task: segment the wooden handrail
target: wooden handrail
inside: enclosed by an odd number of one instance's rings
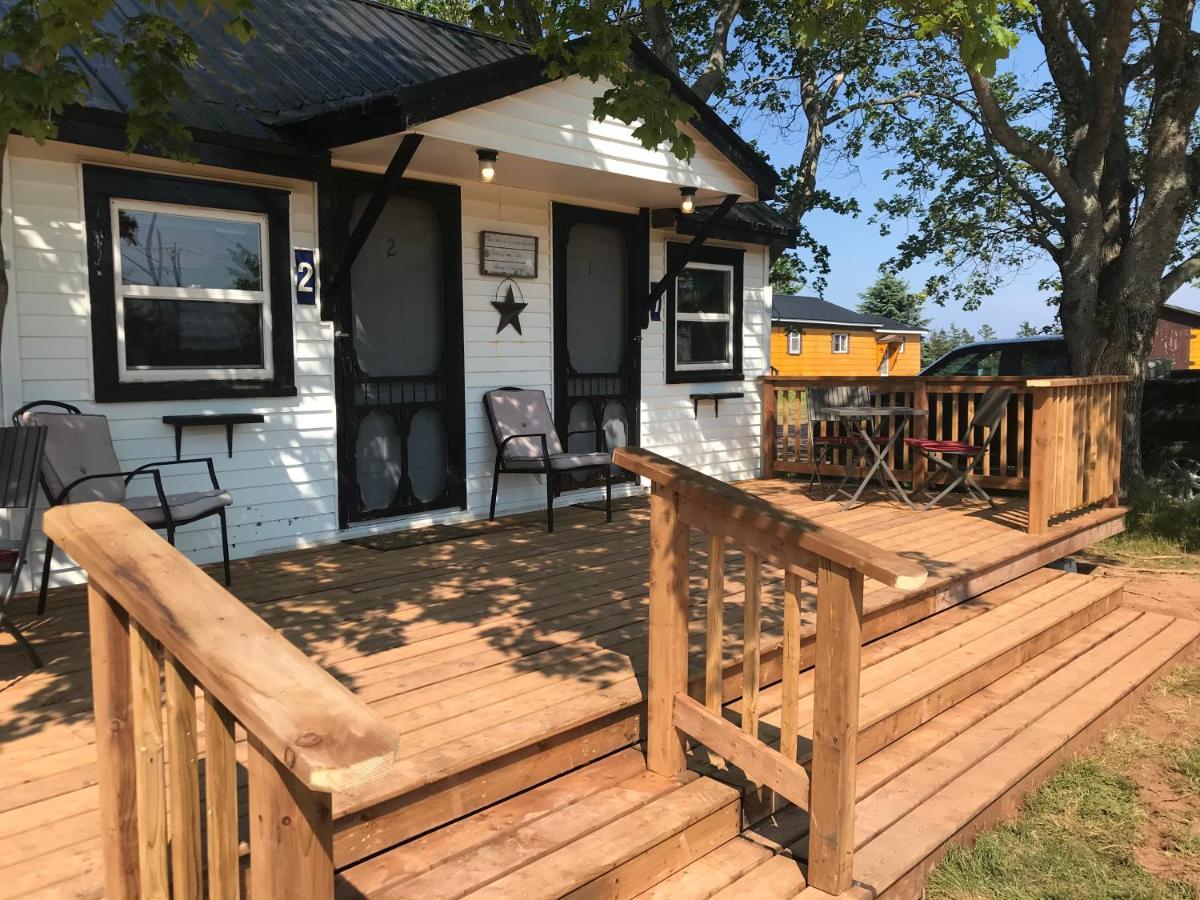
[[[637,448],[618,448],[613,456],[615,464],[685,498],[706,505],[715,515],[711,526],[726,531],[731,523],[741,527],[731,537],[774,562],[790,547],[803,551],[812,557],[828,559],[897,589],[912,590],[924,585],[928,571],[918,563],[877,547],[858,538],[779,508],[763,499],[648,450]],[[806,568],[816,571],[814,558]]]
[[[904,591],[922,586],[928,574],[919,564],[775,506],[765,500],[642,448],[619,448],[613,463],[653,482],[650,505],[649,658],[647,685],[646,753],[649,770],[667,776],[678,776],[686,766],[686,740],[693,739],[741,769],[747,776],[810,814],[808,884],[833,895],[849,889],[852,881],[864,580],[867,576]],[[759,694],[761,674],[762,562],[769,559],[785,569],[782,690],[785,706],[778,750],[762,739],[759,726]],[[741,545],[744,570],[740,728],[724,719],[724,541]],[[694,527],[709,536],[704,705],[688,696],[690,530]],[[813,747],[810,776],[797,756],[801,629],[800,598],[802,576],[815,581],[817,616],[813,694]]]
[[[392,763],[399,743],[396,732],[386,721],[221,586],[124,508],[108,503],[83,503],[58,506],[44,514],[44,532],[88,572],[89,581],[117,603],[208,691],[297,779],[311,790],[333,793],[378,777]]]

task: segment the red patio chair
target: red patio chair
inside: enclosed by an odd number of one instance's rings
[[[940,477],[946,477],[950,480],[943,489],[925,504],[924,509],[930,509],[961,483],[974,495],[995,507],[994,499],[971,477],[971,471],[983,457],[999,433],[998,425],[1006,413],[1013,390],[1007,387],[993,386],[987,390],[977,405],[974,415],[959,440],[946,440],[923,438],[905,438],[904,443],[927,457],[931,464],[930,475],[922,492],[929,495]],[[977,442],[972,439],[978,433],[983,433],[983,439]]]

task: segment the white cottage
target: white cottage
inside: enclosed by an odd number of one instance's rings
[[[728,480],[758,475],[760,392],[755,378],[768,371],[771,258],[796,235],[765,206],[778,178],[761,157],[675,78],[673,87],[697,109],[689,128],[698,150],[690,162],[640,145],[626,125],[592,118],[593,99],[606,87],[576,76],[549,82],[526,48],[366,0],[289,0],[260,5],[251,16],[259,36],[244,46],[227,37],[216,19],[191,23],[202,60],[177,111],[196,136],[194,164],[124,150],[128,91],[113,68],[88,60],[89,100],[62,115],[57,140],[42,145],[16,137],[4,162],[3,232],[11,291],[0,362],[5,417],[31,401],[54,400],[108,416],[123,470],[161,459],[212,457],[222,486],[233,494],[228,533],[234,557],[376,531],[486,517],[495,449],[481,401],[487,390],[510,385],[545,390],[562,435],[598,427]],[[503,478],[498,511],[528,510],[545,504],[544,475]],[[220,533],[211,519],[180,529],[177,543],[200,563],[220,559]],[[207,486],[203,466],[166,473],[170,490]],[[567,478],[558,503],[595,500],[597,485]],[[75,579],[69,560],[54,559],[53,582]],[[592,450],[595,434],[573,434],[569,447]],[[676,286],[683,284],[694,304],[676,309]],[[656,67],[654,57],[639,48],[630,64]]]

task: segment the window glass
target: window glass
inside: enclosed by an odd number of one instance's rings
[[[733,269],[727,266],[693,264],[686,268],[676,280],[675,307],[675,364],[682,368],[727,368],[732,366],[733,349],[730,339],[733,317],[732,313]]]
[[[1069,374],[1069,363],[1065,346],[1047,346],[1043,345],[1022,348],[1019,374],[1031,376],[1056,376]]]
[[[937,372],[941,375],[992,376],[998,375],[1000,371],[1000,362],[1001,352],[999,348],[982,348],[972,351],[967,351],[960,356],[951,360]]]
[[[836,333],[832,335],[832,351],[835,353],[848,353],[849,349],[849,335],[846,333]]]
[[[250,378],[270,376],[272,368],[270,345],[271,320],[270,299],[265,287],[269,275],[264,264],[267,217],[248,213],[195,209],[174,204],[113,200],[111,204],[113,230],[119,237],[114,251],[119,379],[128,383],[185,378]]]
[[[263,290],[262,254],[262,231],[260,223],[194,215],[183,215],[140,209],[120,208],[118,214],[120,244],[121,282],[125,285],[135,285],[255,291]]]
[[[262,308],[260,304],[129,297],[125,299],[125,338],[127,367],[131,369],[156,368],[260,368],[264,365]]]
[[[798,331],[792,331],[788,333],[788,353],[791,355],[801,355],[802,351],[802,334]]]
[[[705,313],[728,315],[730,311],[730,295],[731,272],[726,269],[688,267],[678,278],[676,288],[676,314],[701,314]]]
[[[728,362],[729,338],[729,323],[717,323],[685,321],[677,323],[676,349],[678,362],[682,364],[711,363],[724,363]]]

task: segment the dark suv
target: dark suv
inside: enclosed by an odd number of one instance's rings
[[[1200,371],[1179,373],[1147,380],[1143,399],[1142,422],[1143,463],[1146,473],[1170,485],[1172,493],[1181,499],[1200,498]],[[1070,376],[1072,372],[1065,339],[1060,336],[1038,336],[971,343],[949,352],[928,366],[921,374],[944,376],[958,375],[977,376],[1012,375],[1031,376]]]

